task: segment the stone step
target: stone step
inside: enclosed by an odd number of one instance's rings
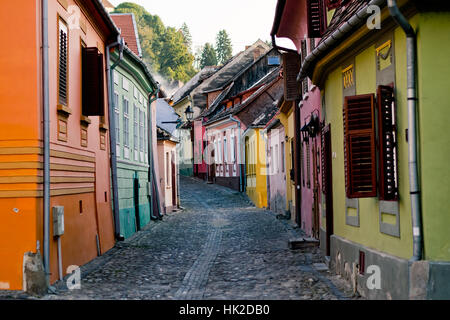
[[[288,243],[291,250],[301,249],[306,248],[315,247],[319,246],[319,240],[312,238],[292,238],[294,239],[290,239]]]

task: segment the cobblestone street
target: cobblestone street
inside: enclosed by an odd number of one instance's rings
[[[62,282],[56,284],[57,294],[44,296],[43,299],[228,299],[347,299],[348,296],[328,271],[317,271],[312,264],[322,262],[317,249],[293,250],[288,249],[288,239],[299,236],[297,229],[293,229],[287,220],[278,220],[271,211],[254,208],[240,193],[215,185],[209,185],[199,180],[181,177],[181,202],[184,210],[166,215],[162,221],[153,222],[145,229],[126,241],[118,244],[110,251],[81,268],[82,277],[80,290],[69,291]],[[12,293],[2,292],[0,298],[12,297]]]

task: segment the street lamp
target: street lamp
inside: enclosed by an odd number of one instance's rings
[[[189,123],[192,119],[193,121],[194,112],[191,106],[190,105],[186,108],[185,112],[186,118],[188,121]]]

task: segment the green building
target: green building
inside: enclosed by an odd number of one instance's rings
[[[117,164],[117,176],[120,222],[120,232],[127,239],[150,222],[151,218],[149,178],[149,145],[148,141],[149,133],[148,127],[149,107],[149,98],[156,93],[157,84],[140,57],[140,49],[135,20],[133,14],[112,14],[112,18],[122,31],[126,44],[121,61],[114,70],[114,111]],[[119,60],[117,49],[111,56],[111,64]],[[129,30],[135,30],[136,32],[130,34]]]

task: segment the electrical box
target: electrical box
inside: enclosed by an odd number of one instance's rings
[[[64,233],[64,207],[62,206],[56,206],[52,208],[53,210],[53,235],[56,236],[62,236]]]

